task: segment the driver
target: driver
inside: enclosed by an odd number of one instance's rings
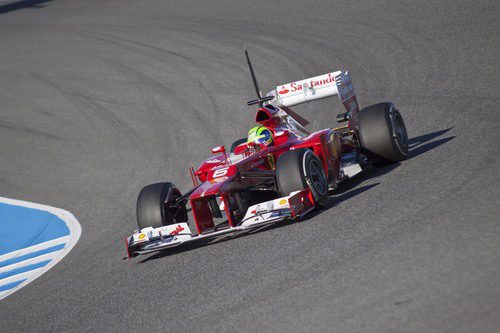
[[[248,132],[248,136],[247,145],[252,145],[260,147],[266,146],[271,146],[275,143],[274,142],[272,131],[268,128],[264,126],[257,126],[253,128]]]

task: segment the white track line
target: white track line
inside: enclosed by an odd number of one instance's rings
[[[34,279],[34,277],[38,277],[40,272],[46,268],[50,263],[45,266],[38,268],[25,272],[8,277],[0,280],[0,286],[1,286],[14,282],[25,279],[30,279],[24,282],[35,280]],[[8,290],[6,291],[11,291],[12,289]]]
[[[0,257],[0,262],[11,259],[16,258],[23,255],[42,250],[61,244],[70,242],[71,236],[69,235],[58,238],[42,243],[37,244],[33,246],[28,247],[2,255]]]
[[[50,253],[45,254],[25,260],[9,265],[1,267],[0,268],[0,273],[2,273],[15,269],[33,264],[34,264],[45,261],[50,259],[53,260],[59,256],[60,256],[60,251],[64,250],[64,248]],[[0,285],[3,285],[3,279],[0,279]]]

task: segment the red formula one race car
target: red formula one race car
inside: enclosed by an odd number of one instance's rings
[[[348,72],[339,71],[279,86],[265,97],[260,93],[250,61],[245,51],[258,97],[248,105],[259,104],[256,119],[257,126],[250,131],[248,137],[235,142],[228,153],[223,145],[212,149],[213,157],[204,161],[196,170],[190,169],[194,188],[183,194],[171,183],[158,183],[146,186],[140,192],[137,203],[137,215],[139,230],[126,239],[128,256],[132,257],[161,250],[204,239],[210,241],[232,236],[239,233],[262,228],[279,221],[298,219],[329,200],[329,190],[335,189],[338,183],[352,177],[362,171],[365,165],[373,163],[377,165],[400,161],[406,157],[408,149],[407,133],[402,116],[392,103],[379,103],[360,110]],[[337,116],[337,121],[346,124],[336,128],[328,128],[311,133],[306,130],[307,121],[289,108],[295,105],[337,94],[346,111]]]

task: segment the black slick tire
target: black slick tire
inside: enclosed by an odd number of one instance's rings
[[[177,197],[181,196],[180,191],[171,183],[156,183],[144,187],[140,192],[137,201],[136,211],[137,213],[137,220],[139,229],[150,227],[156,228],[175,223],[173,218],[169,211],[165,210],[165,201],[171,201]]]
[[[361,110],[359,114],[359,127],[358,134],[361,147],[374,162],[377,165],[399,162],[405,159],[408,153],[408,137],[405,124],[401,115],[392,103],[385,102],[366,107]]]
[[[295,149],[284,153],[279,156],[276,163],[276,180],[278,191],[281,196],[287,196],[292,192],[305,189],[311,185],[316,204],[323,205],[327,202],[329,197],[328,190],[328,185],[327,178],[323,169],[321,161],[310,149]]]

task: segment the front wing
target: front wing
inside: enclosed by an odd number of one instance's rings
[[[221,230],[204,233],[197,235],[193,235],[187,223],[179,223],[158,228],[149,227],[138,231],[126,238],[127,254],[129,258],[141,255],[176,247],[182,244],[204,240],[215,239],[252,230],[255,230],[283,220],[290,219],[300,218],[314,209],[313,199],[309,189],[293,192],[288,196],[257,204],[249,207],[243,219],[237,227],[228,227]]]

